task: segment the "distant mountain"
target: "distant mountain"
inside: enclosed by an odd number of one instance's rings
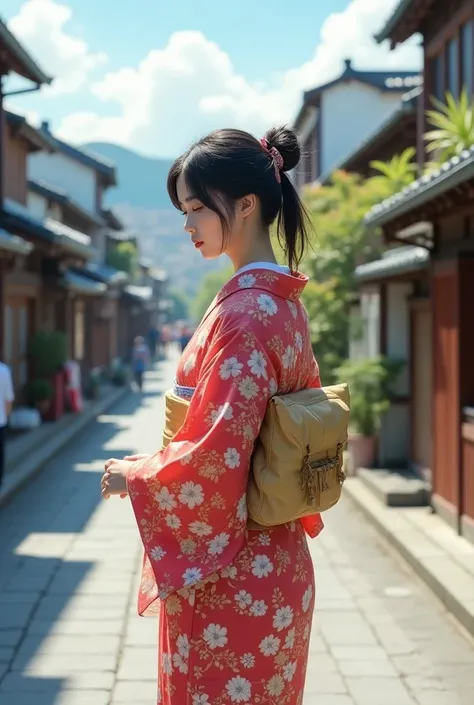
[[[206,262],[190,243],[189,238],[183,230],[183,216],[171,205],[166,189],[166,178],[173,160],[147,157],[112,143],[88,143],[85,148],[115,163],[117,168],[118,186],[107,192],[106,205],[112,206],[127,227],[139,234],[140,244],[140,256],[152,259],[155,265],[168,273],[172,287],[178,288],[190,297],[194,297],[204,275],[225,265],[223,261]]]
[[[102,156],[116,164],[118,177],[118,186],[107,194],[107,205],[126,204],[144,208],[170,208],[170,203],[166,188],[167,175],[172,163],[171,159],[152,158],[141,155],[128,149],[112,143],[89,143],[83,147]]]

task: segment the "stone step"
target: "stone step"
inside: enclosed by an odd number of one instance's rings
[[[384,505],[391,507],[421,507],[430,505],[430,485],[410,470],[398,470],[379,468],[370,469],[366,468],[358,468],[357,475],[367,489],[371,491]]]

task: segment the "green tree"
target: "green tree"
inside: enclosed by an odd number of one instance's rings
[[[107,265],[119,270],[127,273],[132,279],[136,277],[138,262],[138,251],[136,246],[132,241],[118,243],[107,255],[106,260]]]
[[[357,265],[377,258],[384,248],[379,231],[367,229],[364,223],[364,217],[371,208],[396,190],[395,184],[386,179],[363,179],[360,175],[337,171],[333,175],[330,185],[310,187],[305,193],[304,199],[311,216],[313,236],[313,249],[301,267],[310,277],[310,281],[303,294],[303,299],[309,314],[313,347],[320,366],[323,383],[330,384],[335,381],[337,369],[348,355],[350,328],[350,304],[357,289],[354,277],[354,271]]]
[[[468,96],[467,88],[464,88],[458,101],[449,93],[446,94],[446,104],[433,97],[432,100],[435,110],[427,111],[428,122],[435,128],[424,135],[428,152],[435,153],[434,165],[439,165],[455,156],[459,156],[461,152],[474,146],[474,100]]]
[[[187,320],[189,317],[190,300],[185,293],[177,289],[171,289],[168,293],[168,297],[171,301],[172,305],[169,311],[169,317],[171,321]]]
[[[214,297],[220,289],[231,277],[233,273],[232,268],[227,268],[208,273],[203,279],[195,298],[191,304],[190,309],[193,318],[197,323],[201,320]]]
[[[417,165],[413,160],[416,154],[416,148],[410,147],[403,151],[400,155],[395,155],[388,161],[375,160],[370,162],[370,167],[379,173],[371,179],[372,185],[379,184],[388,191],[394,193],[402,190],[412,182],[418,169]]]

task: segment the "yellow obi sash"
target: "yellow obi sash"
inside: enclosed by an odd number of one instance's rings
[[[163,437],[162,444],[164,449],[170,443],[184,424],[189,406],[189,401],[178,396],[171,390],[165,393],[165,422],[163,432]],[[247,529],[254,530],[268,531],[269,528],[258,524],[249,517],[247,520]]]
[[[164,448],[171,442],[183,425],[186,418],[187,411],[189,406],[189,401],[182,398],[174,394],[171,390],[166,392],[165,397],[165,422],[163,432],[163,439],[162,444]]]

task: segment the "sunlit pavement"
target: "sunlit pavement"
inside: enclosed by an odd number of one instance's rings
[[[135,609],[136,581],[141,550],[128,500],[100,500],[99,483],[104,462],[109,457],[154,450],[159,446],[163,405],[161,392],[171,384],[176,361],[175,357],[148,375],[143,394],[131,394],[89,431],[78,438],[27,488],[0,512],[0,705],[150,705],[156,701],[156,620],[138,618]],[[474,648],[441,606],[398,557],[383,544],[359,512],[346,500],[329,514],[322,537],[311,542],[317,581],[317,601],[304,705],[471,705],[474,701]]]

